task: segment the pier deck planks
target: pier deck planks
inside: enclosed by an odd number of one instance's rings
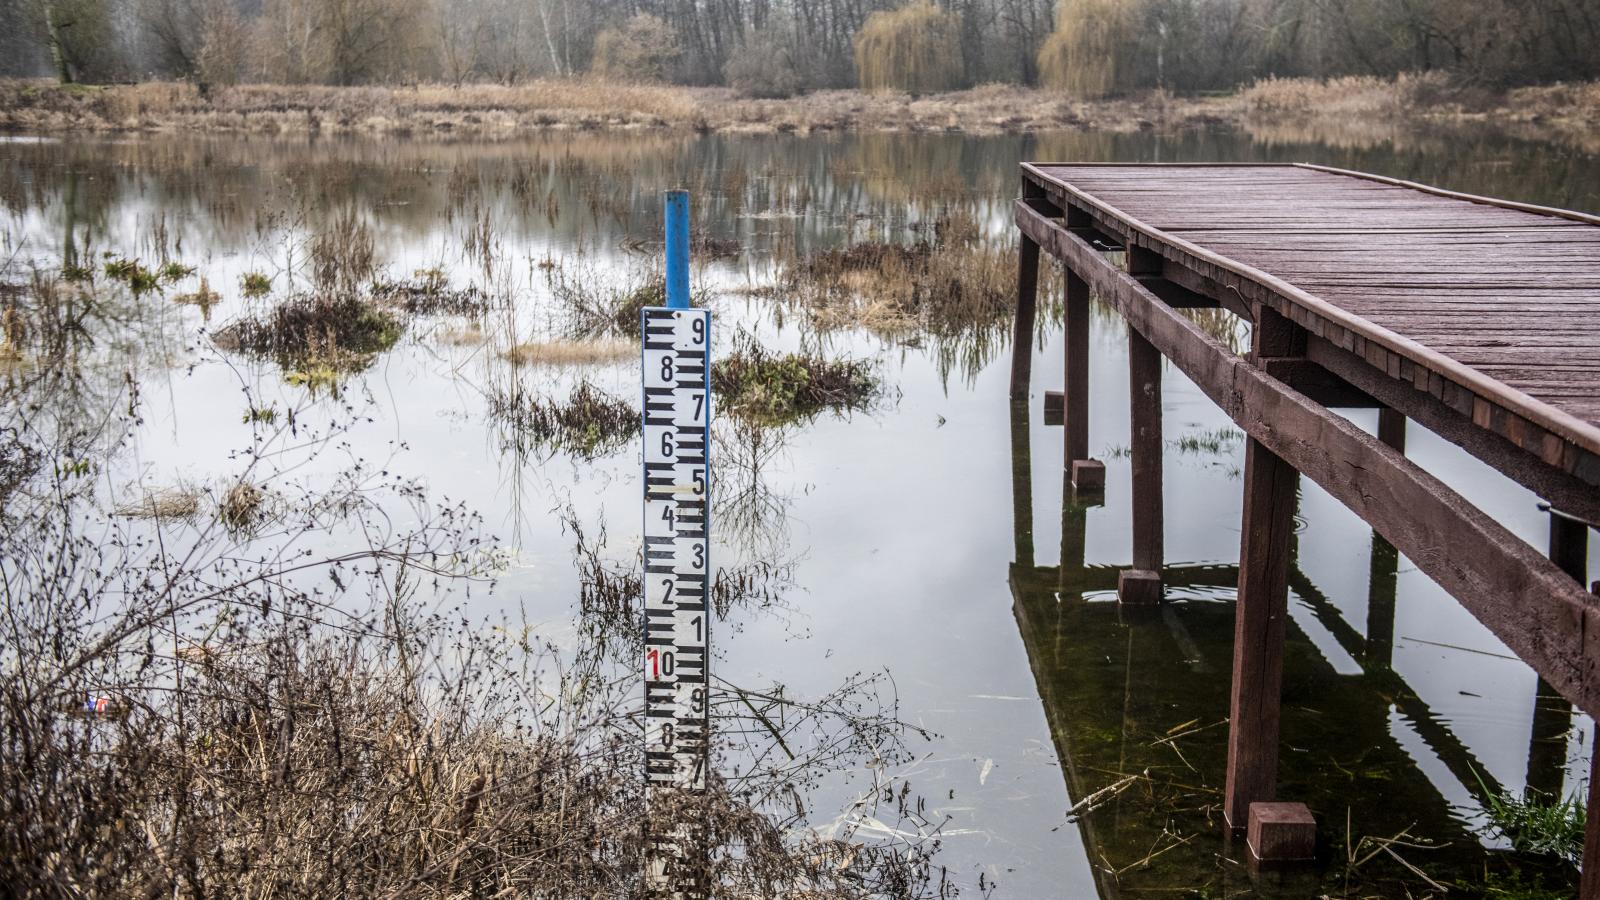
[[[1549,454],[1545,433],[1570,445],[1563,469],[1593,471],[1600,444],[1600,223],[1575,214],[1445,195],[1414,186],[1313,167],[1285,165],[1038,165],[1026,167],[1062,206],[1077,205],[1094,213],[1097,227],[1181,260],[1197,248],[1311,319],[1325,319],[1329,329],[1369,343],[1435,375],[1435,394],[1444,399],[1446,381],[1470,393],[1476,400],[1522,420],[1499,428],[1520,445]]]

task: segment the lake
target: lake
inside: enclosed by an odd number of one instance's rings
[[[841,815],[862,795],[909,784],[951,881],[976,897],[1229,896],[1254,890],[1293,896],[1424,896],[1446,882],[1475,895],[1559,896],[1575,882],[1575,867],[1511,850],[1486,817],[1482,796],[1494,785],[1519,796],[1529,783],[1583,796],[1594,723],[1539,693],[1536,676],[1448,596],[1315,485],[1302,481],[1286,675],[1280,794],[1313,807],[1326,853],[1316,874],[1258,886],[1219,835],[1244,442],[1227,418],[1170,366],[1164,375],[1167,601],[1158,611],[1118,611],[1115,572],[1130,561],[1127,359],[1124,324],[1107,310],[1093,316],[1090,447],[1108,466],[1103,500],[1063,501],[1061,428],[1045,424],[1041,392],[1061,386],[1060,317],[1041,315],[1028,408],[1008,404],[1009,324],[929,332],[820,325],[785,296],[784,270],[818,253],[869,241],[916,245],[958,214],[990,245],[1014,246],[1009,218],[1019,161],[1308,161],[1485,194],[1590,212],[1600,210],[1600,160],[1593,152],[1476,130],[1327,135],[1281,127],[1259,131],[991,136],[924,134],[793,136],[567,133],[499,143],[253,139],[171,135],[0,141],[7,279],[120,257],[196,269],[94,321],[90,391],[27,414],[40,421],[108,411],[136,392],[141,413],[130,437],[101,459],[105,503],[228,477],[268,408],[306,423],[348,418],[352,424],[315,453],[288,450],[295,476],[314,482],[361,458],[480,514],[501,543],[494,588],[451,599],[470,620],[516,619],[559,649],[580,639],[573,522],[604,542],[599,555],[624,567],[637,551],[641,481],[638,440],[555,446],[529,441],[501,411],[509,397],[566,397],[581,380],[634,404],[639,363],[628,354],[577,366],[514,365],[501,355],[514,345],[564,334],[560,298],[645,284],[661,253],[661,191],[689,188],[696,231],[695,287],[714,314],[718,351],[739,340],[869,362],[882,387],[865,407],[719,436],[712,548],[717,565],[766,564],[770,596],[730,610],[716,632],[716,676],[734,685],[816,699],[865,677],[872,701],[926,735],[904,732],[904,753],[848,753],[808,785],[809,821],[824,830],[850,820],[861,838],[914,827],[882,814],[869,823]],[[380,279],[429,279],[496,298],[482,310],[409,314],[403,335],[352,371],[323,376],[275,358],[215,347],[214,335],[308,283],[316,236],[344,222],[361,229]],[[1408,454],[1541,549],[1549,528],[1534,496],[1415,426]],[[247,272],[272,278],[267,297],[243,296]],[[1376,411],[1350,410],[1353,421],[1375,431]],[[1101,802],[1069,812],[1092,792],[1117,785]]]

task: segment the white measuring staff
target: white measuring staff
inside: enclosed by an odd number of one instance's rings
[[[709,751],[708,692],[710,603],[709,458],[711,403],[709,386],[711,317],[704,309],[646,308],[642,311],[644,519],[644,612],[645,751],[648,800],[664,790],[705,791]],[[683,862],[696,835],[672,823],[654,822],[655,858],[651,879],[659,889],[682,883],[665,871],[672,860]]]

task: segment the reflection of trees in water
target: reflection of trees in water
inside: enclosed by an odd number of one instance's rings
[[[798,430],[798,425],[776,425],[756,423],[739,417],[721,417],[714,424],[712,438],[716,475],[711,488],[712,525],[717,537],[734,548],[743,557],[757,560],[779,558],[785,555],[790,542],[789,511],[794,498],[772,487],[767,476],[768,468],[785,451],[787,442]]]

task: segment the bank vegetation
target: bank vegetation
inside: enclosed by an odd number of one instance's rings
[[[549,131],[662,131],[744,133],[915,132],[1020,133],[1069,130],[1123,131],[1316,122],[1413,127],[1473,122],[1534,131],[1549,138],[1600,130],[1600,82],[1580,82],[1499,89],[1463,82],[1443,73],[1308,79],[1267,78],[1225,95],[1183,97],[1159,90],[1093,99],[1072,100],[1056,90],[997,84],[921,96],[892,91],[826,90],[791,99],[740,98],[731,88],[650,85],[590,79],[543,79],[512,86],[490,84],[341,87],[255,84],[203,91],[189,82],[167,82],[98,86],[60,86],[36,79],[0,81],[0,131],[31,134],[196,132],[301,136],[324,134],[502,139]]]

